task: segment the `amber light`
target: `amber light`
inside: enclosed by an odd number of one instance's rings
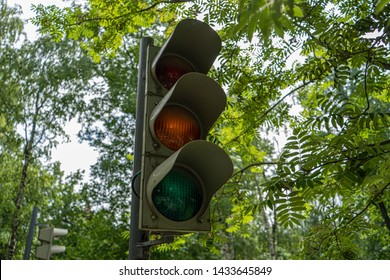
[[[154,124],[154,130],[156,136],[162,144],[170,149],[175,151],[179,149],[187,143],[194,140],[200,139],[200,129],[199,124],[196,118],[190,111],[183,107],[174,105],[170,105],[163,108],[160,113],[157,117]]]
[[[175,84],[180,77],[187,73],[195,71],[194,67],[186,60],[179,56],[173,55],[166,55],[161,57],[158,62],[156,66],[155,73],[158,80],[162,86],[168,90]]]

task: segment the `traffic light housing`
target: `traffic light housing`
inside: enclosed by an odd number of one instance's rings
[[[141,174],[139,229],[143,230],[174,233],[206,231],[211,230],[209,205],[213,195],[232,176],[233,166],[228,155],[218,146],[205,140],[210,129],[226,106],[226,95],[218,83],[206,75],[220,51],[221,41],[218,35],[209,25],[196,20],[188,19],[179,22],[172,34],[162,47],[149,46],[146,71],[146,83]]]
[[[37,248],[36,253],[36,258],[41,259],[49,260],[53,254],[55,254],[65,252],[66,248],[65,246],[58,245],[54,245],[53,242],[56,239],[61,236],[65,236],[68,232],[68,230],[66,229],[50,227],[48,228],[44,228],[39,230],[38,240],[41,241],[41,245]]]

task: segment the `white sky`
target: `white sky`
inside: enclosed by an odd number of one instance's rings
[[[64,7],[67,4],[60,0],[10,0],[6,0],[8,4],[8,6],[14,7],[16,4],[21,6],[23,11],[22,19],[24,20],[28,20],[30,18],[34,16],[34,12],[31,10],[31,6],[34,5],[42,4],[47,5],[56,5],[60,7]],[[32,40],[37,36],[36,27],[30,23],[25,24],[25,30],[29,39]]]
[[[72,121],[64,128],[70,137],[70,142],[58,145],[57,149],[52,151],[52,155],[53,161],[60,161],[62,169],[65,173],[67,175],[79,169],[86,171],[84,181],[88,180],[89,169],[90,165],[95,164],[98,153],[91,148],[87,143],[78,143],[77,134],[80,129],[81,125],[74,121]],[[23,13],[22,19],[27,20],[35,15],[34,14],[31,8],[32,4],[56,5],[61,7],[66,6],[62,1],[48,0],[8,0],[8,6],[12,7],[16,4],[18,4],[22,7]],[[30,41],[35,39],[38,35],[36,31],[36,27],[30,23],[25,24],[25,31]]]

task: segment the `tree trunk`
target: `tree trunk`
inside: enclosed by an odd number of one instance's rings
[[[24,198],[25,190],[27,185],[28,169],[31,162],[32,153],[34,145],[35,138],[39,113],[41,108],[40,101],[40,95],[41,94],[37,93],[35,101],[35,106],[33,114],[31,131],[29,137],[28,137],[26,132],[26,143],[23,156],[22,171],[19,186],[19,190],[17,196],[15,200],[15,205],[16,209],[14,213],[12,224],[12,229],[10,241],[8,251],[8,259],[11,260],[13,259],[15,254],[20,224],[20,220],[21,210]]]
[[[13,259],[15,253],[18,234],[19,229],[20,225],[20,210],[21,210],[24,197],[25,190],[27,183],[28,169],[32,153],[32,148],[33,138],[30,138],[26,146],[24,153],[24,157],[21,177],[19,186],[19,190],[15,201],[15,205],[16,209],[14,213],[12,225],[12,230],[10,242],[8,252],[8,259]]]
[[[276,250],[276,221],[275,219],[271,226],[266,212],[266,207],[262,207],[262,210],[261,208],[264,224],[264,226],[267,233],[267,241],[270,255],[272,260],[276,260],[277,259]],[[258,187],[259,200],[262,205],[263,203],[263,199],[260,187]]]
[[[276,243],[277,237],[276,239],[277,230],[276,213],[275,207],[274,206],[273,215],[272,231],[271,242],[272,250],[270,251],[274,254],[270,256],[274,258],[271,259],[275,260],[277,259],[276,248]]]
[[[389,232],[390,235],[390,218],[387,211],[385,204],[383,202],[379,202],[377,205],[384,220],[386,226]]]

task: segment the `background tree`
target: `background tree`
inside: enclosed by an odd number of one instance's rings
[[[32,43],[22,36],[23,24],[19,18],[20,12],[19,8],[9,8],[2,2],[4,38],[3,43],[5,51],[1,53],[2,66],[1,118],[1,181],[1,204],[2,208],[1,253],[3,259],[10,258],[20,259],[23,253],[28,225],[33,205],[39,206],[38,223],[68,228],[69,232],[66,239],[67,253],[54,258],[77,259],[125,259],[128,251],[128,241],[121,235],[128,230],[129,194],[131,164],[132,140],[135,85],[136,76],[132,73],[136,65],[134,53],[138,53],[138,49],[129,43],[113,60],[103,59],[100,64],[95,64],[80,48],[78,42],[65,40],[55,43],[43,36]],[[92,169],[90,181],[83,181],[83,170],[65,178],[58,163],[52,163],[51,153],[60,141],[67,141],[67,133],[63,129],[68,122],[75,119],[83,125],[79,137],[90,143],[101,153],[97,163]],[[78,155],[74,155],[75,161],[79,160]]]
[[[44,34],[50,34],[57,40],[69,37],[81,42],[83,48],[97,61],[113,54],[121,47],[124,34],[147,34],[152,31],[160,35],[161,28],[169,33],[179,20],[186,17],[199,18],[217,29],[223,41],[223,48],[215,68],[210,74],[227,89],[228,108],[212,131],[210,139],[226,149],[234,158],[236,173],[215,198],[214,229],[209,235],[192,235],[179,237],[176,243],[157,249],[161,257],[195,258],[199,256],[207,258],[314,258],[318,259],[389,258],[389,168],[389,1],[276,0],[182,1],[110,1],[89,0],[83,7],[74,3],[67,9],[37,6],[35,22]],[[288,134],[288,138],[280,153],[278,149],[270,149],[272,135]],[[238,245],[251,240],[257,240],[251,255],[240,250]],[[194,253],[192,244],[204,244],[202,251]],[[257,232],[265,233],[266,239],[259,241]],[[263,228],[255,225],[261,220],[265,222]],[[298,241],[302,241],[303,250],[298,249]],[[370,252],[368,248],[376,248],[377,253]]]
[[[50,163],[51,152],[58,142],[67,137],[63,128],[68,121],[78,116],[78,112],[83,110],[85,104],[84,97],[90,87],[89,81],[94,72],[94,65],[91,59],[85,55],[76,47],[77,42],[65,41],[54,43],[49,39],[43,37],[33,42],[28,42],[22,34],[23,24],[19,18],[20,10],[16,8],[8,8],[2,0],[1,11],[1,34],[2,38],[0,59],[1,93],[0,105],[1,111],[0,141],[1,179],[0,183],[1,191],[1,256],[5,259],[21,258],[23,252],[32,206],[36,205],[40,210],[40,222],[46,222],[53,218],[50,214],[62,215],[65,198],[62,194],[66,190],[71,194],[80,176],[76,174],[68,178],[63,178],[63,174],[58,163]],[[70,219],[64,216],[60,219]]]

